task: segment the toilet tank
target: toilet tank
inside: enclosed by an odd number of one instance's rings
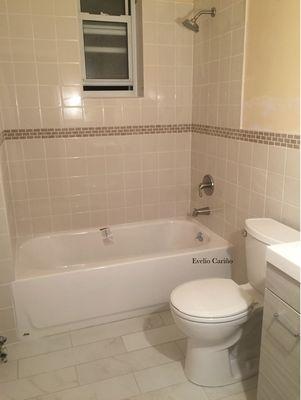
[[[255,218],[245,220],[245,227],[247,234],[245,243],[246,249],[247,273],[249,283],[260,292],[263,293],[265,285],[266,269],[266,252],[267,246],[288,242],[292,242],[300,240],[300,232],[289,227],[270,218]]]

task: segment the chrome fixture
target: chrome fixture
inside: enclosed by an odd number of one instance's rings
[[[196,13],[193,17],[189,19],[185,19],[182,23],[185,27],[191,30],[196,33],[199,32],[199,27],[197,23],[198,18],[202,15],[208,14],[212,16],[210,17],[215,17],[216,13],[216,9],[217,8],[213,7],[209,10],[201,10]]]
[[[108,240],[112,240],[113,239],[113,235],[111,231],[110,227],[102,227],[104,228],[99,228],[99,230],[101,233],[102,237],[104,241]]]
[[[198,234],[197,234],[195,239],[201,242],[204,240],[204,237],[202,232],[198,232]]]
[[[203,180],[199,186],[199,196],[202,197],[202,191],[204,191],[206,195],[210,196],[211,195],[213,194],[214,190],[214,181],[211,175],[208,174],[203,177]]]
[[[5,344],[7,340],[7,338],[3,336],[0,336],[0,363],[6,363],[7,361],[7,350],[5,346]]]
[[[192,214],[193,217],[196,217],[200,215],[210,215],[211,213],[211,211],[209,207],[202,207],[204,208],[200,208],[198,209],[194,208]]]

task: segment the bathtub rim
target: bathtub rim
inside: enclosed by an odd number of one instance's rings
[[[68,234],[75,234],[73,235],[82,234],[98,231],[100,228],[107,227],[115,227],[119,229],[125,229],[126,226],[130,226],[132,227],[144,225],[153,225],[157,224],[161,222],[168,222],[172,223],[176,221],[185,221],[193,223],[200,226],[204,228],[215,235],[223,239],[221,236],[214,232],[200,221],[188,215],[187,217],[183,216],[179,217],[148,219],[139,221],[120,223],[122,224],[112,224],[100,225],[96,227],[90,227],[79,229],[75,229],[43,233],[33,235],[35,236],[25,238],[18,242],[16,247],[17,253],[21,247],[25,244],[36,239],[41,238],[48,238],[52,236],[62,236]]]
[[[172,257],[190,254],[192,255],[197,254],[204,250],[205,251],[227,249],[231,252],[234,247],[230,242],[214,232],[212,230],[196,219],[189,216],[187,217],[181,217],[165,218],[127,223],[112,225],[107,225],[113,227],[124,229],[128,226],[132,227],[151,224],[154,225],[160,222],[166,222],[173,223],[176,221],[187,221],[192,223],[201,227],[205,234],[210,239],[203,246],[197,247],[189,247],[178,250],[153,253],[136,257],[120,258],[104,261],[103,262],[99,261],[87,264],[82,264],[69,268],[55,268],[51,271],[49,268],[45,269],[41,269],[35,268],[28,271],[36,271],[41,273],[31,273],[27,276],[23,273],[22,269],[18,267],[20,248],[27,243],[39,238],[49,238],[52,236],[62,236],[68,234],[83,234],[91,232],[95,232],[98,228],[90,228],[83,230],[75,230],[63,231],[46,234],[41,234],[22,242],[17,249],[16,255],[15,272],[15,278],[14,282],[24,281],[34,279],[42,279],[62,274],[73,274],[103,269],[120,267],[120,265],[127,265],[131,263],[135,264],[140,262],[143,260],[149,260],[168,259]]]

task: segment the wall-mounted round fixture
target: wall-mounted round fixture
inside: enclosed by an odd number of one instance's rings
[[[210,196],[211,195],[213,194],[214,190],[214,181],[211,175],[208,174],[203,177],[203,180],[199,186],[199,196],[202,197],[202,191],[204,191],[206,195]]]
[[[198,18],[202,15],[211,15],[211,17],[215,17],[216,13],[216,9],[217,8],[213,7],[209,10],[201,10],[196,13],[193,17],[189,19],[185,19],[182,23],[185,27],[191,30],[196,33],[199,32],[199,26],[197,22]]]

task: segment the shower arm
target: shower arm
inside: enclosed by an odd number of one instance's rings
[[[191,21],[196,22],[198,18],[202,15],[206,15],[204,14],[211,15],[213,18],[216,14],[216,10],[215,7],[213,7],[209,10],[204,10],[206,9],[198,11],[196,15],[192,18],[191,17]]]

